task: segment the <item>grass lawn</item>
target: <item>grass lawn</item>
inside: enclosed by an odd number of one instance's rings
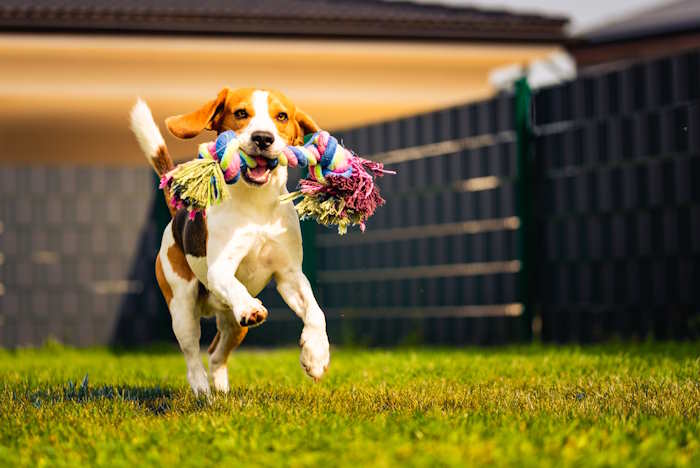
[[[510,466],[602,466],[617,465],[644,466],[681,465],[700,466],[700,343],[676,344],[611,345],[581,348],[536,346],[462,350],[434,349],[363,350],[334,349],[328,377],[314,385],[301,371],[296,348],[271,351],[239,350],[229,362],[232,393],[208,401],[194,399],[186,385],[184,361],[178,352],[158,350],[117,354],[104,349],[74,350],[51,345],[38,350],[0,351],[0,466],[34,465],[162,465],[211,466],[211,462],[273,466],[306,466],[479,465],[487,463]],[[90,381],[81,384],[86,373]]]

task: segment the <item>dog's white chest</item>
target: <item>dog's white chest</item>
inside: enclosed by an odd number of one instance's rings
[[[277,270],[280,265],[280,256],[284,254],[280,245],[276,242],[261,233],[260,240],[253,245],[246,256],[242,260],[235,274],[236,278],[244,285],[251,295],[255,296],[261,291],[270,280],[273,273]]]
[[[263,203],[251,204],[249,197],[246,204],[236,203],[236,197],[230,202],[211,210],[207,216],[208,231],[207,258],[198,258],[186,257],[195,275],[208,289],[209,266],[223,255],[230,261],[231,270],[225,274],[234,275],[253,297],[259,294],[275,273],[287,270],[292,266],[299,267],[301,263],[301,238],[298,219],[292,204],[280,205],[276,202],[276,193],[273,199],[274,203]],[[214,259],[213,252],[219,253]]]
[[[240,242],[238,248],[246,250],[241,252],[243,256],[236,270],[230,270],[232,274],[244,285],[251,295],[255,296],[265,287],[275,272],[280,270],[288,260],[288,255],[284,248],[277,239],[269,237],[267,232],[261,230],[254,238],[252,242]],[[208,263],[212,259],[192,257],[188,255],[187,260],[196,277],[207,287]]]

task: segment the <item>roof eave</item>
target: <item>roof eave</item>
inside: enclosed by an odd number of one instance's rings
[[[35,18],[28,22],[26,18],[6,18],[0,18],[0,31],[11,32],[97,34],[157,34],[239,36],[267,36],[274,37],[285,36],[329,38],[370,39],[402,39],[511,42],[516,41],[554,43],[563,43],[567,39],[564,31],[565,19],[548,20],[545,24],[521,23],[512,23],[505,26],[501,23],[476,22],[472,24],[459,23],[449,24],[437,24],[430,22],[370,22],[366,21],[328,20],[320,23],[300,20],[257,18],[253,22],[248,18],[244,21],[233,18],[217,19],[205,18],[200,21],[180,17],[154,20],[150,17],[132,18],[128,21],[114,17],[94,18],[88,23],[78,23],[58,18],[45,19]]]
[[[683,35],[687,34],[700,33],[700,25],[695,24],[690,27],[654,28],[641,28],[632,32],[617,34],[602,35],[594,37],[589,37],[585,35],[572,38],[566,42],[567,48],[573,50],[581,48],[597,47],[615,44],[629,43],[641,40],[664,38]]]

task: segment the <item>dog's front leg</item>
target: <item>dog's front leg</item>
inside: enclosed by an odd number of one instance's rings
[[[236,277],[236,273],[241,262],[248,252],[254,240],[247,243],[239,239],[235,244],[230,244],[220,250],[212,249],[212,255],[207,257],[213,259],[209,265],[207,274],[208,288],[224,303],[231,307],[235,319],[242,327],[253,327],[261,324],[267,318],[268,312],[259,299],[252,297],[246,288]]]
[[[300,340],[301,352],[300,361],[307,374],[315,380],[321,379],[329,364],[329,343],[326,331],[326,324],[325,317],[314,296],[312,289],[308,280],[301,270],[292,270],[276,274],[275,278],[278,292],[289,306],[304,322],[304,326]]]

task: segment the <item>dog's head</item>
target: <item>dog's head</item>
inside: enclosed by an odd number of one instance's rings
[[[318,131],[319,127],[306,113],[296,107],[288,98],[278,91],[252,88],[242,88],[234,90],[225,87],[218,94],[216,98],[206,103],[199,109],[188,114],[173,116],[166,119],[166,124],[170,132],[177,137],[185,139],[194,137],[204,130],[215,130],[217,134],[227,130],[234,130],[239,139],[241,149],[251,156],[274,158],[285,146],[302,144],[304,135]],[[243,179],[249,184],[258,186],[265,185],[270,179],[270,170],[259,165],[256,169],[250,169],[243,174]]]

